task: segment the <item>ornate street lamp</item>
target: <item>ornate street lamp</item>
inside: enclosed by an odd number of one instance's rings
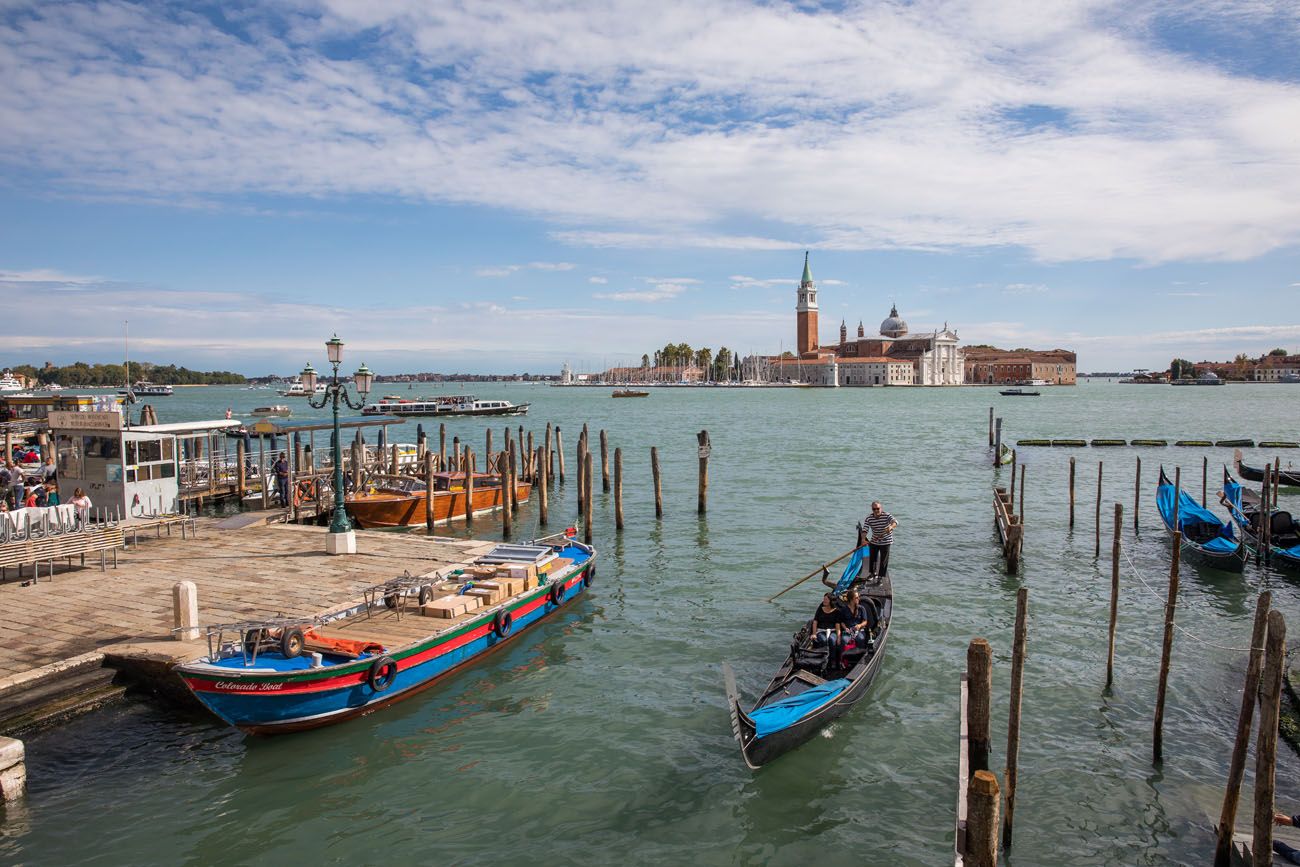
[[[332,403],[333,419],[333,451],[335,508],[327,539],[327,551],[332,554],[355,553],[355,535],[345,509],[339,413],[341,403],[355,410],[361,410],[373,383],[374,375],[364,364],[354,373],[353,380],[360,397],[359,403],[353,403],[348,393],[346,383],[339,380],[339,367],[342,361],[343,342],[335,334],[326,344],[327,356],[332,368],[331,381],[327,384],[318,404],[314,397],[319,374],[308,363],[300,376],[310,406],[319,410]]]

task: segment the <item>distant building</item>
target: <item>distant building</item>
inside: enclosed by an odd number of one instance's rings
[[[965,382],[972,384],[1013,384],[1037,381],[1060,385],[1076,385],[1077,356],[1074,352],[1062,349],[1044,350],[1004,350],[992,347],[965,347]]]
[[[1300,375],[1300,355],[1273,356],[1269,355],[1262,358],[1253,366],[1252,377],[1255,381],[1264,382],[1279,382],[1285,377],[1293,378]]]

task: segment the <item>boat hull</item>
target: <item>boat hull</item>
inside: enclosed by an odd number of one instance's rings
[[[426,494],[422,491],[410,494],[390,494],[385,492],[348,498],[345,503],[349,516],[362,529],[423,525],[426,521]],[[466,518],[466,498],[464,490],[434,491],[434,524],[443,524]],[[502,489],[498,486],[474,488],[472,509],[475,515],[501,508]],[[516,485],[516,500],[526,502],[531,496],[532,483],[522,482]]]
[[[457,628],[388,654],[398,668],[390,687],[377,691],[369,683],[369,670],[379,656],[327,668],[275,673],[259,672],[245,674],[237,669],[217,671],[203,664],[181,665],[177,670],[185,684],[202,704],[227,723],[247,733],[262,735],[282,734],[316,728],[373,712],[415,694],[464,666],[505,645],[568,604],[586,590],[594,573],[594,556],[563,580],[565,590],[558,605],[552,598],[549,585],[542,586],[501,609],[495,608]],[[492,624],[497,610],[509,610],[515,625],[505,637],[497,636]]]
[[[1227,572],[1243,572],[1250,551],[1244,539],[1235,539],[1236,545],[1229,550],[1213,550],[1194,540],[1185,533],[1181,535],[1179,554],[1207,566]],[[1159,474],[1157,489],[1157,508],[1166,532],[1172,538],[1175,529],[1172,518],[1162,501],[1162,496],[1165,491],[1170,492],[1169,497],[1172,502],[1173,483],[1169,480],[1162,467]],[[1182,491],[1182,496],[1187,497],[1186,493]],[[1231,530],[1231,523],[1227,528]]]

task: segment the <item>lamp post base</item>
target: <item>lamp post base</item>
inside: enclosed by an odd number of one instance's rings
[[[326,552],[331,555],[350,554],[356,554],[356,536],[354,530],[341,533],[329,532],[326,536]]]

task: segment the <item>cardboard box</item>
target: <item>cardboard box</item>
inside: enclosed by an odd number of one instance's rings
[[[456,617],[469,611],[469,601],[465,596],[455,595],[450,595],[431,600],[422,607],[421,611],[422,615],[449,619]],[[477,599],[475,603],[477,608]]]
[[[509,577],[525,581],[531,580],[535,585],[538,575],[536,564],[521,564],[511,566]]]
[[[498,603],[502,597],[500,589],[494,587],[490,588],[478,583],[466,592],[466,596],[474,597],[480,599],[482,605],[486,606]]]
[[[488,588],[497,590],[500,594],[500,599],[508,598],[516,595],[524,590],[524,582],[509,578],[491,580],[490,581],[476,582],[475,586]]]
[[[573,564],[573,560],[569,558],[558,557],[547,564],[547,574],[554,575],[563,572],[570,568]]]

